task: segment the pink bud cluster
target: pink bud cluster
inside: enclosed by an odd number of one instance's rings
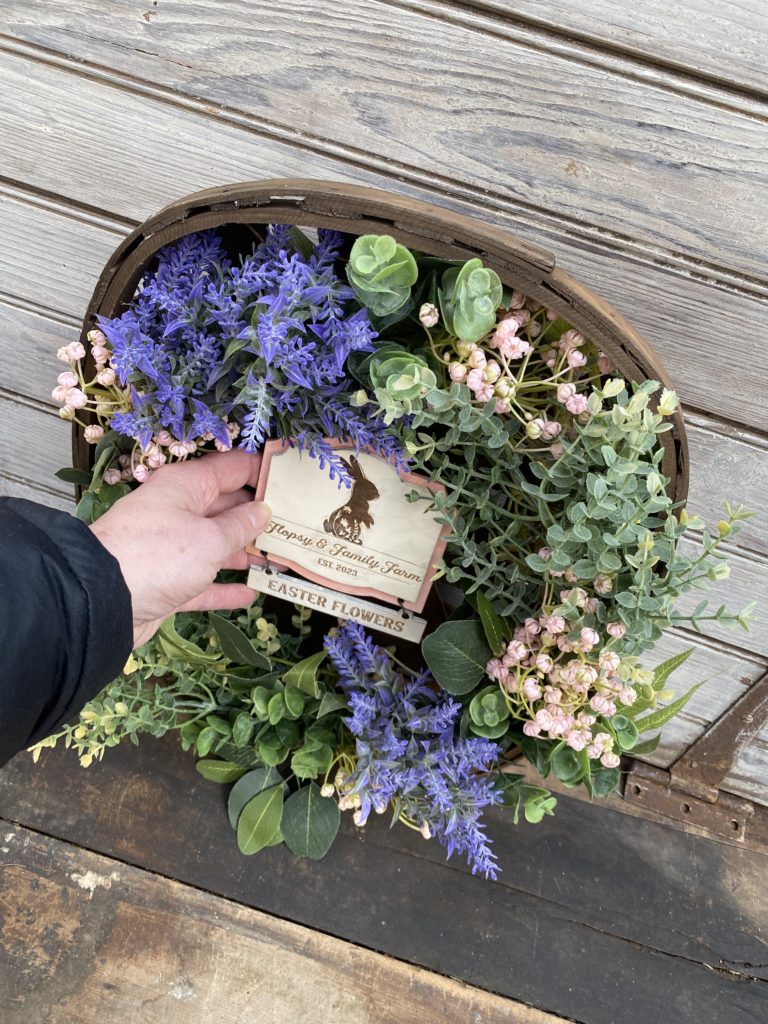
[[[600,719],[610,719],[623,707],[630,707],[639,696],[631,683],[634,670],[615,652],[604,646],[599,632],[591,626],[571,629],[565,617],[554,609],[545,608],[537,618],[529,617],[517,629],[501,655],[490,660],[486,667],[487,676],[499,682],[506,695],[513,714],[523,721],[524,735],[562,741],[576,751],[586,750],[589,757],[609,768],[619,765],[619,754],[615,751],[613,737],[600,723]],[[577,603],[586,611],[590,600],[582,589],[561,592],[562,602]],[[606,625],[606,632],[610,638],[622,636],[625,629],[621,623]]]
[[[237,423],[226,423],[230,442],[227,447],[210,433],[205,434],[198,440],[178,440],[167,430],[162,430],[153,436],[152,440],[145,450],[139,452],[135,449],[133,457],[121,456],[119,462],[120,470],[108,470],[104,478],[107,483],[121,480],[143,482],[151,476],[152,472],[172,460],[182,461],[195,453],[202,443],[214,441],[216,448],[220,451],[230,450],[241,429]],[[108,474],[112,475],[113,479],[108,479]]]
[[[572,369],[581,368],[587,364],[587,357],[581,350],[588,340],[579,330],[571,329],[563,333],[558,340],[556,349],[549,350],[545,355],[546,366],[554,367],[558,359],[558,348],[568,367]]]
[[[93,381],[86,383],[80,364],[86,354],[85,348],[81,342],[74,342],[60,348],[57,352],[57,358],[70,365],[70,369],[58,375],[57,384],[51,394],[53,399],[62,406],[58,414],[65,419],[75,419],[77,412],[91,405],[97,413],[103,413],[112,409],[111,405],[103,401],[104,395],[89,393],[95,384],[105,389],[113,388],[116,381],[115,371],[109,366],[110,353],[106,345],[106,336],[99,330],[91,330],[87,335],[96,371]],[[103,426],[93,424],[86,427],[84,431],[85,440],[89,443],[96,444],[104,434]]]
[[[569,382],[565,382],[558,385],[557,390],[557,399],[568,411],[577,416],[586,413],[588,409],[588,404],[586,396],[578,393],[576,384]]]
[[[463,361],[454,361],[449,364],[448,370],[451,381],[465,382],[477,401],[486,402],[496,399],[496,413],[508,413],[511,407],[510,398],[514,396],[515,386],[510,377],[503,374],[502,369],[497,360],[488,358],[485,352],[475,343],[460,343],[458,347],[459,354]]]
[[[110,365],[110,353],[105,336],[101,330],[93,329],[87,335],[95,368],[94,380],[86,381],[80,365],[86,354],[85,348],[81,342],[74,342],[59,349],[57,355],[59,359],[69,364],[70,368],[59,375],[51,397],[61,404],[60,415],[66,419],[74,420],[79,410],[93,411],[102,422],[86,425],[83,432],[86,443],[95,444],[105,435],[103,423],[109,420],[116,409],[131,406],[128,394],[116,386],[116,373]],[[201,444],[211,441],[220,452],[230,450],[241,429],[237,423],[227,423],[228,444],[208,433],[198,440],[182,440],[175,437],[167,430],[159,431],[144,451],[135,446],[133,454],[120,456],[117,465],[109,468],[104,475],[104,483],[134,482],[143,483],[156,470],[171,460],[183,460],[194,453]]]
[[[549,443],[551,453],[556,459],[564,455],[564,447],[559,438],[569,414],[583,423],[588,415],[587,398],[568,377],[578,376],[589,361],[584,349],[588,341],[581,332],[570,328],[562,334],[555,347],[542,353],[537,350],[535,340],[547,324],[557,318],[556,311],[543,308],[539,302],[519,292],[514,292],[506,313],[491,335],[480,342],[455,342],[454,351],[444,355],[451,381],[465,383],[478,403],[494,402],[497,414],[515,414],[524,424],[527,439]],[[541,359],[553,372],[551,380],[537,380],[546,390],[534,389],[525,375],[531,357],[539,367]],[[548,387],[555,389],[557,402],[551,402],[552,394]]]

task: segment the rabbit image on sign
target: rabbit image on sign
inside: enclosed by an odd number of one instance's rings
[[[342,594],[374,597],[419,613],[423,607],[444,549],[448,526],[441,523],[433,505],[436,494],[445,492],[442,485],[410,472],[399,472],[389,460],[336,439],[329,439],[326,444],[335,449],[349,476],[348,484],[330,476],[328,469],[297,447],[278,440],[265,443],[256,496],[272,508],[272,519],[248,550],[264,565],[290,570]]]
[[[325,532],[333,534],[337,538],[357,544],[362,544],[362,527],[371,527],[374,523],[374,519],[369,510],[369,504],[380,497],[379,491],[375,484],[367,478],[357,458],[353,454],[349,459],[341,458],[353,481],[351,493],[348,502],[335,509],[323,523]]]

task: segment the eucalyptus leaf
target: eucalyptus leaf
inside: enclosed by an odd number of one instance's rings
[[[197,752],[200,757],[205,757],[211,750],[219,735],[216,730],[210,727],[206,727],[201,730],[196,739],[196,746]]]
[[[644,755],[652,753],[658,748],[661,738],[661,734],[660,732],[646,740],[635,745],[632,752],[634,757],[638,757]]]
[[[291,769],[298,779],[314,779],[320,774],[327,772],[333,760],[333,749],[327,744],[306,745],[298,749],[293,754],[291,760]]]
[[[262,792],[283,783],[282,778],[274,767],[263,767],[244,773],[230,790],[228,801],[228,814],[230,823],[233,829],[236,829],[240,815],[247,803]]]
[[[284,674],[283,681],[286,686],[293,686],[316,698],[320,696],[320,690],[317,681],[317,673],[320,666],[327,656],[325,651],[321,651],[297,663]]]
[[[553,751],[549,761],[552,772],[562,782],[567,785],[574,785],[581,781],[584,774],[582,762],[577,752],[566,745],[562,745]]]
[[[596,797],[604,798],[617,789],[620,781],[620,773],[618,768],[609,769],[603,768],[591,771],[591,777],[593,792]]]
[[[98,519],[106,510],[105,506],[99,501],[97,494],[92,491],[86,491],[78,502],[74,513],[76,517],[87,525],[89,525]]]
[[[227,761],[212,759],[203,759],[196,762],[196,770],[207,780],[223,784],[235,782],[243,776],[247,770],[241,766]]]
[[[236,718],[232,728],[232,739],[234,744],[239,747],[244,747],[249,743],[252,737],[255,725],[254,721],[248,713],[243,710]]]
[[[312,782],[300,788],[286,800],[281,828],[286,844],[295,855],[320,860],[328,852],[338,831],[340,820],[340,811],[334,797],[323,797],[318,786]]]
[[[498,614],[488,599],[481,591],[476,594],[476,605],[488,644],[493,654],[499,654],[504,647],[507,634],[505,622]]]
[[[204,651],[194,643],[180,636],[174,625],[174,616],[170,616],[161,626],[158,632],[158,639],[162,648],[168,657],[183,660],[193,664],[200,664],[209,665],[217,661],[219,657],[218,653]]]
[[[467,694],[478,684],[485,674],[485,667],[492,654],[482,624],[477,619],[445,622],[423,640],[422,650],[426,663],[435,679],[446,692],[455,695]]]
[[[318,719],[336,711],[348,711],[348,703],[346,698],[340,694],[329,692],[323,694],[317,713]]]
[[[237,840],[240,851],[246,855],[251,855],[272,844],[280,832],[283,812],[283,785],[280,783],[268,789],[263,790],[246,803],[240,813],[237,824]]]
[[[524,808],[524,814],[526,821],[532,824],[537,824],[541,822],[546,815],[553,816],[557,801],[556,797],[547,791],[542,792],[544,793],[529,796],[525,799]]]

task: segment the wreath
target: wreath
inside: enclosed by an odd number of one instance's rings
[[[342,489],[353,485],[351,466],[329,439],[440,483],[428,513],[447,528],[445,554],[433,569],[442,609],[419,647],[374,639],[363,627],[267,597],[239,613],[179,613],[129,659],[123,674],[83,709],[78,720],[34,747],[34,755],[62,740],[86,767],[122,740],[175,732],[205,778],[230,785],[229,820],[245,855],[284,841],[295,855],[322,858],[333,841],[344,809],[363,827],[371,812],[383,813],[466,857],[473,871],[494,879],[499,869],[481,816],[486,806],[507,805],[515,821],[539,822],[556,801],[540,781],[548,776],[603,797],[619,786],[621,755],[651,753],[662,725],[682,708],[696,688],[674,699],[666,681],[690,650],[650,670],[639,661],[667,627],[716,619],[747,626],[749,608],[735,615],[700,604],[690,617],[675,610],[680,595],[728,575],[719,544],[738,530],[744,511],[729,507],[714,532],[673,502],[663,470],[664,436],[679,401],[654,381],[631,383],[616,375],[611,359],[556,311],[509,287],[481,259],[447,260],[410,250],[387,234],[352,237],[321,228],[313,237],[290,225],[270,225],[245,254],[231,253],[215,230],[190,234],[159,251],[122,314],[92,324],[86,342],[67,345],[57,353],[67,365],[52,395],[92,448],[91,469],[65,469],[58,475],[83,489],[76,514],[88,523],[167,464],[235,446],[257,453],[268,439],[284,439],[317,462]],[[688,557],[676,543],[687,528],[702,531],[702,554]],[[519,768],[523,757],[536,768],[537,782]]]

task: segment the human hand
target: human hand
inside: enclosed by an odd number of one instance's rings
[[[244,584],[214,584],[214,578],[220,569],[247,569],[249,560],[244,548],[268,523],[272,512],[263,502],[255,502],[246,485],[255,486],[261,458],[236,449],[225,453],[211,453],[188,462],[161,467],[148,481],[120,500],[90,527],[94,534],[118,561],[132,598],[135,647],[147,642],[167,617],[177,611],[197,611],[246,607],[256,594]]]

